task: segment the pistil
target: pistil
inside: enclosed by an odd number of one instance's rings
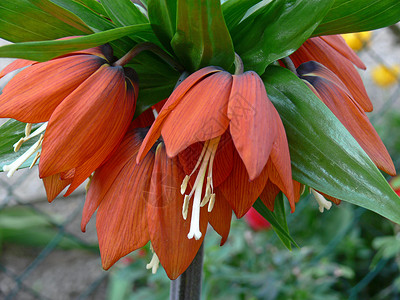
[[[218,137],[205,142],[203,149],[195,166],[191,174],[186,176],[181,186],[182,195],[185,191],[190,178],[198,168],[200,166],[194,185],[191,191],[188,195],[185,195],[182,211],[183,218],[186,219],[187,217],[189,202],[193,195],[194,195],[190,228],[188,235],[189,239],[195,238],[197,240],[201,238],[202,234],[200,230],[200,207],[204,206],[213,197],[213,202],[209,207],[209,211],[211,211],[215,200],[215,195],[213,192],[212,169],[215,156],[220,137]],[[203,187],[207,169],[208,167],[208,171],[206,188],[203,199],[202,198]]]

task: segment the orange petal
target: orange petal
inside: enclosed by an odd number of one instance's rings
[[[76,55],[33,65],[18,73],[6,86],[0,96],[0,118],[13,118],[22,122],[37,123],[48,121],[51,115],[58,105],[101,66],[104,62],[104,60],[95,56],[80,55]]]
[[[218,72],[222,70],[215,67],[205,67],[192,74],[177,86],[161,110],[158,116],[156,121],[152,126],[143,143],[137,157],[138,162],[142,159],[154,144],[161,134],[161,128],[165,120],[170,113],[177,106],[188,91],[200,81],[206,77],[212,74]]]
[[[54,112],[49,121],[42,147],[42,153],[39,168],[40,177],[44,177],[70,169],[76,168],[76,174],[69,190],[75,185],[84,181],[104,160],[121,141],[132,118],[134,105],[132,98],[125,96],[125,84],[124,75],[121,67],[112,67],[104,65],[61,103]]]
[[[294,195],[295,203],[298,203],[300,199],[301,195],[300,192],[301,194],[301,186],[302,184],[294,180],[293,181],[293,185]]]
[[[218,188],[229,203],[238,218],[241,218],[252,206],[263,190],[268,178],[267,168],[266,167],[254,181],[250,181],[245,167],[238,153],[234,150],[233,163],[233,168],[231,173],[228,177]]]
[[[146,209],[148,193],[154,160],[154,155],[148,155],[138,166],[134,157],[124,166],[101,202],[96,217],[96,225],[103,268],[107,270],[118,260],[122,257],[137,249],[146,245],[149,240],[149,235],[147,227],[147,220]]]
[[[361,78],[358,72],[350,61],[345,58],[335,50],[324,42],[322,39],[312,38],[306,41],[291,57],[297,68],[301,64],[308,61],[314,60],[322,64],[336,74],[347,87],[353,97],[362,108],[365,111],[369,112],[373,110],[373,107],[364,86]]]
[[[370,122],[364,111],[347,95],[347,93],[333,83],[323,78],[305,76],[304,79],[311,83],[318,93],[317,95],[329,108],[352,135],[376,165],[380,169],[391,175],[395,176],[395,168],[389,154],[386,149],[379,136]]]
[[[315,61],[309,61],[302,64],[297,68],[297,72],[300,78],[302,78],[302,76],[315,76],[324,78],[332,82],[344,90],[353,99],[350,92],[347,88],[346,86],[340,79],[337,75],[323,65]],[[354,102],[356,102],[355,99]]]
[[[271,211],[274,211],[274,204],[276,197],[279,193],[280,192],[280,188],[273,183],[272,182],[271,180],[268,180],[266,185],[260,196],[261,201],[262,201],[267,208]]]
[[[329,36],[320,36],[319,39],[323,41],[343,56],[349,60],[360,69],[366,70],[366,66],[365,65],[354,51],[350,48],[341,35],[331,35]]]
[[[127,81],[127,87],[125,103],[123,103],[120,100],[119,107],[115,105],[114,109],[123,111],[125,115],[121,115],[122,119],[119,122],[115,128],[110,140],[107,140],[110,148],[103,148],[104,152],[99,153],[86,161],[81,165],[76,168],[76,173],[73,181],[64,196],[68,196],[70,194],[87,178],[91,175],[93,171],[103,164],[106,161],[110,158],[116,150],[126,130],[133,115],[136,103],[136,98],[137,94],[132,86]],[[142,134],[141,141],[144,137],[143,135],[147,130],[137,132]],[[118,97],[116,99],[118,102]],[[119,131],[119,138],[118,134]]]
[[[204,141],[220,136],[227,130],[229,123],[227,116],[228,101],[231,89],[232,79],[232,75],[226,72],[219,72],[209,76],[198,83],[187,92],[177,106],[169,114],[162,127],[161,133],[166,145],[167,153],[170,157],[174,157],[180,152],[195,142]]]
[[[284,127],[282,122],[278,113],[274,107],[274,119],[277,125],[277,136],[272,148],[270,158],[267,164],[268,173],[268,177],[271,182],[278,186],[281,191],[286,195],[289,201],[292,213],[295,209],[295,198],[293,188],[291,165],[289,150],[288,144]]]
[[[152,246],[167,274],[170,279],[175,279],[186,270],[194,258],[204,238],[206,232],[208,221],[208,215],[206,206],[200,209],[200,228],[202,235],[199,240],[191,239],[186,238],[189,232],[191,219],[191,205],[189,205],[188,220],[183,220],[182,213],[183,197],[180,192],[180,186],[184,178],[184,174],[179,165],[178,158],[167,158],[165,147],[161,145],[157,148],[150,189],[149,200],[147,206],[148,227]]]
[[[52,202],[64,188],[72,182],[72,179],[69,179],[63,180],[60,178],[60,174],[56,174],[51,176],[43,178],[43,182],[46,192],[47,198],[49,202]]]
[[[232,213],[232,209],[229,204],[229,203],[225,198],[218,188],[215,191],[215,203],[213,209],[209,214],[209,222],[216,232],[222,237],[220,245],[221,246],[225,243],[228,237],[230,229],[231,223]]]
[[[254,72],[250,71],[243,74],[233,76],[232,91],[229,99],[228,114],[230,121],[230,130],[232,138],[236,148],[246,167],[250,180],[253,180],[260,175],[267,162],[277,133],[272,110],[274,109],[273,105],[268,98],[264,85],[260,77]]]
[[[37,63],[36,61],[27,60],[23,59],[17,59],[5,67],[0,73],[0,79],[9,73],[18,69]]]
[[[94,213],[102,201],[104,197],[126,164],[131,160],[135,161],[138,150],[145,134],[142,129],[128,132],[119,146],[116,152],[108,159],[106,163],[96,170],[90,184],[82,214],[81,228],[84,233],[87,224]]]

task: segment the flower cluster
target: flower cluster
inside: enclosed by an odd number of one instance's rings
[[[97,209],[96,223],[103,266],[106,270],[123,256],[151,242],[154,256],[148,267],[156,270],[159,261],[171,279],[177,278],[191,263],[201,245],[209,223],[221,236],[221,246],[227,240],[233,211],[239,219],[248,212],[258,198],[273,212],[275,197],[281,192],[285,193],[293,213],[300,196],[301,184],[293,180],[288,142],[281,118],[268,96],[264,83],[258,74],[253,71],[230,73],[218,67],[208,66],[193,73],[177,86],[165,102],[152,109],[158,115],[155,119],[150,108],[133,121],[140,83],[133,70],[114,63],[111,46],[103,45],[98,47],[72,53],[41,63],[18,59],[1,73],[0,77],[16,69],[28,66],[10,81],[0,97],[0,117],[13,118],[26,123],[48,122],[41,140],[39,171],[50,202],[68,185],[67,196],[90,176],[90,183],[83,212],[82,231]],[[389,155],[365,113],[373,109],[354,65],[366,68],[340,36],[310,38],[290,57],[296,68],[292,70],[330,109],[354,137],[379,168],[393,175],[395,170]],[[323,196],[336,203],[340,200],[312,190],[324,208],[329,208],[331,204]]]

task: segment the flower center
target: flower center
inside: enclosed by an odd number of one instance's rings
[[[211,212],[214,206],[215,198],[212,174],[213,164],[217,148],[221,137],[220,136],[210,140],[206,141],[203,148],[196,165],[190,175],[187,175],[184,179],[181,186],[181,194],[185,193],[190,178],[199,167],[200,167],[193,187],[190,193],[185,195],[182,211],[183,218],[186,220],[189,206],[189,202],[194,194],[194,198],[192,208],[192,214],[190,228],[188,235],[189,239],[195,238],[197,240],[201,238],[202,234],[200,230],[200,207],[205,206],[208,202],[208,212]],[[203,186],[207,168],[208,170],[205,193],[203,199],[202,196]]]

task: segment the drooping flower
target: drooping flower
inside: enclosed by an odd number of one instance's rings
[[[107,161],[99,168],[95,172],[90,184],[84,208],[82,222],[82,231],[97,208],[96,224],[103,267],[108,270],[118,259],[145,245],[150,241],[155,254],[153,261],[159,260],[170,278],[175,279],[189,266],[196,254],[204,238],[187,240],[187,235],[190,225],[190,216],[186,221],[182,217],[182,207],[184,200],[180,192],[182,181],[185,175],[177,157],[171,159],[167,156],[164,143],[159,139],[138,165],[135,161],[140,146],[148,130],[144,128],[136,128],[127,132],[119,147]],[[226,239],[230,227],[231,209],[225,199],[221,197],[211,213],[207,215],[205,206],[201,213],[200,229],[205,232],[208,222]]]
[[[193,186],[185,196],[183,211],[184,218],[191,199],[193,197],[191,225],[188,237],[198,239],[203,236],[199,226],[201,217],[200,207],[209,202],[209,207],[218,202],[218,193],[222,194],[227,200],[230,206],[239,218],[245,214],[264,190],[267,195],[270,191],[265,189],[269,181],[285,193],[294,211],[294,195],[288,146],[284,129],[278,113],[268,98],[263,82],[255,72],[248,72],[238,75],[234,75],[215,67],[206,67],[191,75],[177,87],[168,99],[146,137],[137,155],[137,161],[140,162],[161,135],[165,143],[167,153],[170,158],[178,155],[187,175],[182,185],[182,194],[186,193],[187,183],[191,182]],[[218,163],[217,156],[222,157]]]
[[[299,75],[307,84],[310,88],[328,107],[358,142],[378,168],[386,172],[391,175],[395,175],[395,168],[387,150],[376,131],[370,122],[365,112],[355,100],[346,85],[331,71],[320,63],[312,61],[301,64],[297,69]]]
[[[138,91],[136,76],[134,70],[111,64],[113,59],[111,46],[106,45],[75,52],[41,63],[18,60],[9,67],[4,74],[24,65],[33,64],[20,72],[6,85],[0,98],[0,118],[13,118],[22,122],[31,123],[48,122],[43,141],[39,165],[39,175],[43,179],[50,202],[66,185],[71,184],[66,194],[67,196],[79,185],[105,160],[122,139],[131,121],[135,108]]]
[[[340,35],[334,35],[330,36],[325,36],[310,38],[295,52],[290,57],[293,61],[296,67],[300,66],[302,63],[310,61],[316,61],[323,65],[333,72],[346,86],[352,97],[360,106],[364,111],[369,112],[373,110],[373,106],[364,87],[363,82],[359,74],[354,65],[361,69],[366,69],[366,67],[360,59],[346,43]]]

